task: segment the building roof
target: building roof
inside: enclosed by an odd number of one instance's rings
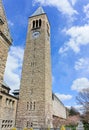
[[[16,97],[8,93],[6,93],[2,91],[0,92],[5,95],[13,98],[18,100],[18,97]]]
[[[61,105],[65,107],[61,100],[53,93],[52,94],[52,98],[56,97],[55,98],[61,103]]]
[[[45,13],[42,7],[40,7],[31,15],[34,16],[40,15]]]
[[[3,87],[7,89],[10,90],[10,88],[4,81],[2,84],[2,88]]]
[[[19,89],[17,89],[12,92],[14,95],[19,95]]]

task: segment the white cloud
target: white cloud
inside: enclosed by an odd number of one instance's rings
[[[73,8],[68,0],[34,0],[34,3],[39,3],[44,6],[44,5],[47,6],[48,5],[49,6],[53,6],[57,8],[58,10],[64,14],[68,15],[69,16],[74,16],[72,15],[77,14],[77,11],[73,9]],[[74,0],[72,0],[72,3],[74,3]]]
[[[85,7],[84,5],[84,12],[86,16],[86,19],[89,19],[89,5],[88,3]]]
[[[55,94],[60,100],[65,101],[63,100],[68,100],[72,99],[72,95],[68,95],[56,93]]]
[[[75,67],[74,65],[75,70],[82,70],[80,69],[87,70],[89,73],[89,58],[79,58],[81,59],[77,59],[79,60],[75,62]]]
[[[70,0],[73,6],[74,5],[75,5],[77,1],[78,0]]]
[[[89,79],[88,79],[84,77],[85,78],[80,78],[73,81],[73,83],[71,87],[72,91],[73,90],[79,91],[78,92],[83,90],[84,89],[89,88]]]
[[[20,84],[20,77],[22,64],[23,56],[24,51],[23,48],[19,47],[13,47],[13,45],[10,49],[7,61],[6,66],[4,77],[4,80],[9,87],[10,85],[10,87],[12,90],[15,89],[19,88]]]
[[[14,23],[9,20],[8,22],[9,26],[14,26]]]
[[[63,44],[65,45],[59,49],[59,53],[62,54],[69,50],[69,46],[67,44]]]
[[[65,29],[66,36],[67,34],[70,38],[68,39],[70,40],[63,44],[65,45],[59,49],[59,53],[61,53],[61,54],[66,52],[70,49],[72,49],[75,53],[79,53],[80,51],[80,47],[83,46],[88,45],[89,43],[89,25],[86,25],[82,26],[77,26],[71,27],[71,28],[67,30]]]

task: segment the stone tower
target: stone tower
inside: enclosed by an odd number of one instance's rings
[[[26,45],[25,51],[23,64],[22,75],[20,91],[18,106],[17,112],[16,125],[18,127],[31,127],[31,126],[35,128],[44,127],[52,127],[52,93],[51,74],[51,69],[50,50],[50,25],[47,16],[41,7],[39,7],[33,15],[29,18]]]
[[[5,69],[5,67],[7,59],[8,52],[9,46],[10,46],[12,41],[11,38],[9,31],[7,22],[3,7],[2,2],[2,0],[0,0],[0,87],[3,81],[3,77]]]

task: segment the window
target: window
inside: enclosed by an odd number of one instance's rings
[[[12,109],[12,100],[10,100],[10,105]]]
[[[38,20],[36,20],[36,28],[38,28]]]
[[[0,94],[0,99],[2,99],[2,96]]]
[[[42,24],[42,22],[40,18],[39,20],[37,20],[33,21],[33,26],[32,27],[33,29],[38,28],[40,28]]]
[[[32,110],[32,102],[30,102],[30,110]]]
[[[0,96],[0,105],[1,107],[2,100],[2,96]]]
[[[41,27],[41,19],[39,19],[39,27]]]
[[[33,123],[31,121],[31,127],[33,127]]]
[[[9,103],[9,99],[6,99],[6,104],[8,107]]]
[[[13,121],[11,120],[2,120],[2,128],[5,128],[12,127]]]
[[[33,28],[35,28],[35,21],[33,21]]]
[[[7,120],[4,122],[7,123]]]
[[[35,109],[35,101],[34,103],[34,111]]]
[[[2,129],[4,126],[5,125],[2,125]]]
[[[31,66],[33,66],[33,68],[36,64],[36,62],[31,62]],[[35,54],[33,56],[35,59]]]
[[[2,120],[2,122],[3,124],[5,120]]]
[[[29,121],[27,121],[27,128],[29,125]]]
[[[12,101],[12,107],[14,107],[15,101]]]
[[[0,25],[3,25],[4,23],[3,19],[2,18],[1,16],[0,19]]]
[[[30,102],[30,110],[35,110],[35,102]]]

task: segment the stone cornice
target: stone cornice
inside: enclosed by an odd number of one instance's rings
[[[0,37],[1,35],[3,39],[10,45],[12,44],[12,39],[8,39],[4,34],[5,33],[2,33],[1,29],[0,31]]]

